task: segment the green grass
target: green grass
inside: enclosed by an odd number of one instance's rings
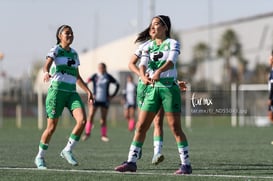
[[[42,132],[37,129],[37,125],[34,119],[24,119],[23,127],[20,129],[15,128],[15,120],[5,120],[3,128],[0,128],[0,180],[56,180],[60,181],[75,180],[109,180],[113,181],[128,180],[158,180],[184,180],[188,181],[207,180],[211,181],[220,180],[268,180],[273,179],[273,146],[269,144],[273,138],[273,131],[271,127],[261,128],[251,127],[235,128],[231,128],[229,122],[229,118],[223,117],[196,117],[193,121],[192,128],[188,129],[184,128],[190,144],[190,154],[193,170],[192,176],[175,176],[171,174],[178,168],[179,158],[175,141],[166,124],[164,126],[165,131],[163,153],[165,157],[165,161],[157,166],[151,165],[151,160],[153,152],[152,139],[152,127],[149,131],[143,148],[143,155],[142,159],[138,161],[138,171],[134,174],[120,174],[113,171],[114,167],[127,159],[128,151],[133,134],[127,131],[125,122],[109,122],[109,126],[108,130],[110,139],[109,143],[100,142],[100,131],[97,121],[90,140],[84,142],[80,142],[74,151],[76,157],[81,164],[77,167],[72,167],[59,157],[59,153],[65,145],[72,128],[73,122],[60,123],[51,141],[47,152],[46,159],[49,170],[44,171],[36,170],[33,162],[38,149],[39,140]],[[224,175],[237,176],[235,177],[228,177]]]

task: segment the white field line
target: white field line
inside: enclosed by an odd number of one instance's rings
[[[106,170],[105,171],[101,170],[72,170],[54,169],[50,169],[40,170],[36,168],[22,168],[4,167],[0,167],[0,170],[18,170],[37,171],[45,171],[60,172],[64,172],[83,173],[96,173],[115,174],[134,175],[150,175],[169,176],[178,176],[180,175],[175,175],[172,173],[162,173],[144,172],[130,172],[122,173],[114,171]],[[185,175],[188,177],[202,177],[229,178],[238,178],[257,179],[273,179],[273,176],[258,176],[240,175],[226,175],[218,174],[220,175],[214,174],[192,174],[190,175]]]

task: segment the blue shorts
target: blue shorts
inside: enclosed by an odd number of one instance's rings
[[[108,109],[109,107],[109,102],[107,102],[95,101],[93,104],[94,107],[102,107]]]

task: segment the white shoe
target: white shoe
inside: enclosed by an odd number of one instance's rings
[[[34,162],[38,169],[47,169],[46,164],[44,158],[38,157],[36,157]]]
[[[106,136],[102,136],[101,139],[103,142],[109,142],[109,138]]]

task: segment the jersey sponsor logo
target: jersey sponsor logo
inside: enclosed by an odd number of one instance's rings
[[[71,67],[71,66],[76,64],[75,60],[73,59],[68,58],[67,65]]]
[[[161,58],[163,57],[163,52],[154,52],[153,56],[153,60],[156,61],[157,61]]]

